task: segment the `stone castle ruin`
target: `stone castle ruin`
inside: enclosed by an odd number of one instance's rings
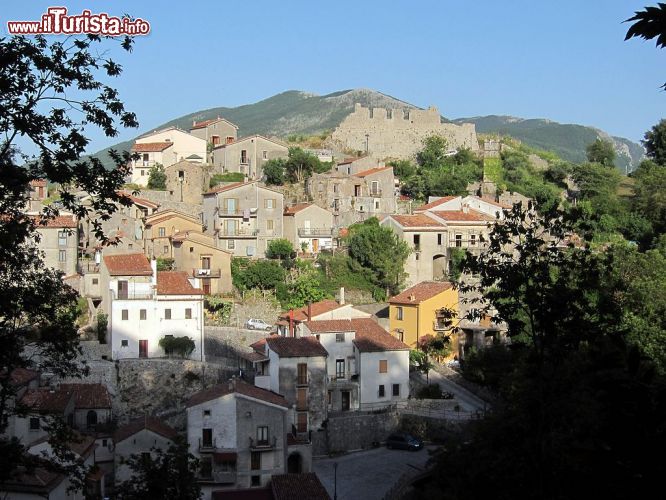
[[[402,109],[367,108],[357,103],[353,112],[345,118],[332,134],[332,141],[342,149],[365,152],[377,158],[412,159],[422,148],[423,139],[429,136],[438,135],[447,139],[450,150],[468,148],[477,151],[479,148],[474,124],[466,124],[459,125],[442,123],[438,109],[432,106],[425,110],[415,109],[406,110]]]

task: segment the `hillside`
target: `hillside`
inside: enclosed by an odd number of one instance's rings
[[[221,116],[239,125],[239,136],[257,134],[285,137],[291,134],[314,134],[332,130],[352,111],[356,101],[365,106],[409,109],[418,107],[395,98],[370,89],[354,89],[341,91],[322,96],[294,90],[284,92],[258,102],[233,108],[217,107],[199,111],[173,119],[154,128],[159,129],[174,125],[187,131],[194,121],[200,121]],[[591,127],[563,124],[541,119],[524,119],[505,116],[486,116],[480,117],[454,119],[453,123],[468,122],[476,123],[478,133],[500,133],[510,135],[534,147],[553,151],[565,159],[577,162],[585,159],[585,146],[599,136],[609,138],[607,133]],[[641,146],[626,139],[613,137],[618,153],[618,165],[623,171],[628,164],[630,170],[636,167],[643,152]],[[111,146],[117,149],[130,149],[133,140]],[[103,149],[95,155],[106,161]]]

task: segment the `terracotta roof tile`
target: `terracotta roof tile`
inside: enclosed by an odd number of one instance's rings
[[[330,496],[314,472],[295,474],[297,473],[273,475],[271,479],[271,487],[274,500],[330,500]]]
[[[157,276],[157,295],[202,295],[203,291],[199,288],[195,288],[189,281],[187,273],[183,271],[158,271]]]
[[[320,315],[329,312],[344,306],[333,300],[327,299],[311,304],[310,308],[312,316],[315,318]],[[294,321],[302,322],[308,320],[308,305],[294,310]],[[289,311],[284,311],[280,316],[281,319],[289,320]]]
[[[19,466],[10,479],[2,483],[0,489],[4,492],[11,492],[34,493],[43,495],[48,499],[48,494],[56,488],[67,476],[63,474],[59,474],[42,468],[36,468],[30,471],[23,466]]]
[[[327,356],[328,353],[315,337],[303,337],[299,338],[289,337],[274,337],[265,339],[270,349],[275,352],[281,357],[285,358],[292,357],[312,357]]]
[[[391,217],[403,227],[446,227],[442,223],[426,215],[422,214],[417,214],[413,215],[391,215]]]
[[[133,203],[137,205],[155,209],[159,207],[159,204],[149,200],[135,196],[130,193],[122,191],[120,191],[116,194],[129,198]]]
[[[357,158],[353,157],[355,158],[346,158],[344,159],[336,165],[343,165],[353,163],[353,162],[358,160],[362,158]]]
[[[155,142],[151,143],[136,143],[132,146],[131,151],[136,152],[160,152],[172,146],[174,142]]]
[[[94,384],[89,384],[78,383],[74,384],[61,384],[59,389],[74,394],[75,406],[76,409],[95,409],[112,408],[112,403],[110,395],[106,386],[98,383]]]
[[[399,294],[394,296],[389,299],[389,304],[418,304],[423,301],[427,300],[447,290],[452,289],[453,285],[449,282],[424,281],[409,288]]]
[[[441,211],[433,210],[433,214],[449,222],[484,222],[493,221],[496,219],[471,209],[467,212],[461,211]]]
[[[47,186],[47,182],[46,179],[32,179],[29,184],[33,187],[45,187]]]
[[[111,276],[152,276],[152,269],[150,263],[145,255],[140,253],[128,254],[108,255],[103,257],[104,263],[108,271]]]
[[[149,416],[145,416],[118,428],[114,434],[114,443],[117,444],[143,430],[148,430],[154,433],[171,440],[175,439],[178,435],[175,430],[160,420]]]
[[[77,228],[77,224],[76,220],[73,215],[61,215],[54,217],[44,217],[40,215],[31,215],[30,217],[34,223],[37,227],[60,228]]]
[[[20,403],[24,406],[40,413],[62,413],[65,411],[73,397],[72,393],[62,390],[51,390],[48,386],[35,389],[30,389],[22,396]]]
[[[191,128],[190,126],[190,130],[194,130],[204,128],[211,124],[221,121],[227,122],[228,123],[237,129],[238,129],[238,126],[237,126],[231,122],[223,118],[219,117],[218,118],[206,120],[198,122],[195,122]]]
[[[350,332],[354,330],[350,319],[335,319],[333,320],[323,320],[307,321],[304,323],[312,333],[322,333],[345,332]]]
[[[364,177],[393,168],[391,166],[387,166],[385,167],[377,167],[360,172],[353,175],[356,177],[364,178]]]
[[[267,487],[263,488],[236,489],[230,490],[222,490],[212,491],[211,496],[211,500],[274,500],[272,490]]]
[[[455,196],[446,196],[439,199],[423,205],[414,209],[419,211],[424,210],[428,210],[430,209],[438,206],[459,197]]]
[[[30,369],[24,368],[16,368],[11,372],[10,379],[12,386],[22,386],[27,384],[31,381],[39,377],[40,373],[36,371]]]
[[[263,389],[247,383],[239,379],[235,379],[226,383],[220,384],[194,394],[188,401],[186,406],[191,407],[234,393],[240,394],[255,399],[286,408],[290,407],[284,397],[274,392]]]
[[[313,205],[310,203],[300,203],[287,207],[285,207],[284,214],[285,215],[293,215]]]
[[[409,350],[408,346],[395,337],[391,335],[372,319],[368,318],[351,319],[352,326],[355,332],[355,338],[353,342],[357,349],[362,352],[372,352],[392,350]]]

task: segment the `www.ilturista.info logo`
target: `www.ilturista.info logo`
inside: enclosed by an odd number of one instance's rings
[[[10,34],[27,35],[50,34],[91,34],[107,36],[144,35],[150,34],[150,23],[140,18],[132,19],[128,17],[114,17],[105,13],[93,14],[88,10],[83,10],[80,15],[67,15],[67,7],[49,7],[42,16],[40,21],[8,21],[7,26]]]

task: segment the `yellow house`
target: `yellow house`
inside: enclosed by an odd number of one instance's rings
[[[390,333],[398,338],[413,349],[417,347],[419,339],[426,335],[435,335],[450,329],[450,320],[455,318],[448,318],[444,310],[452,310],[457,317],[459,311],[458,300],[459,302],[458,291],[454,289],[452,283],[446,282],[424,281],[407,289],[401,293],[389,299],[389,321]],[[457,336],[453,336],[452,340],[454,348],[453,352],[457,352]]]
[[[174,258],[173,249],[172,238],[179,233],[187,231],[196,231],[203,232],[203,227],[201,221],[195,217],[170,209],[156,212],[145,219],[144,246],[144,252],[149,258],[156,257]]]
[[[231,262],[232,253],[216,247],[214,238],[195,230],[180,231],[172,237],[174,265],[176,270],[184,271],[190,276],[200,279],[200,287],[206,295],[232,292]]]

